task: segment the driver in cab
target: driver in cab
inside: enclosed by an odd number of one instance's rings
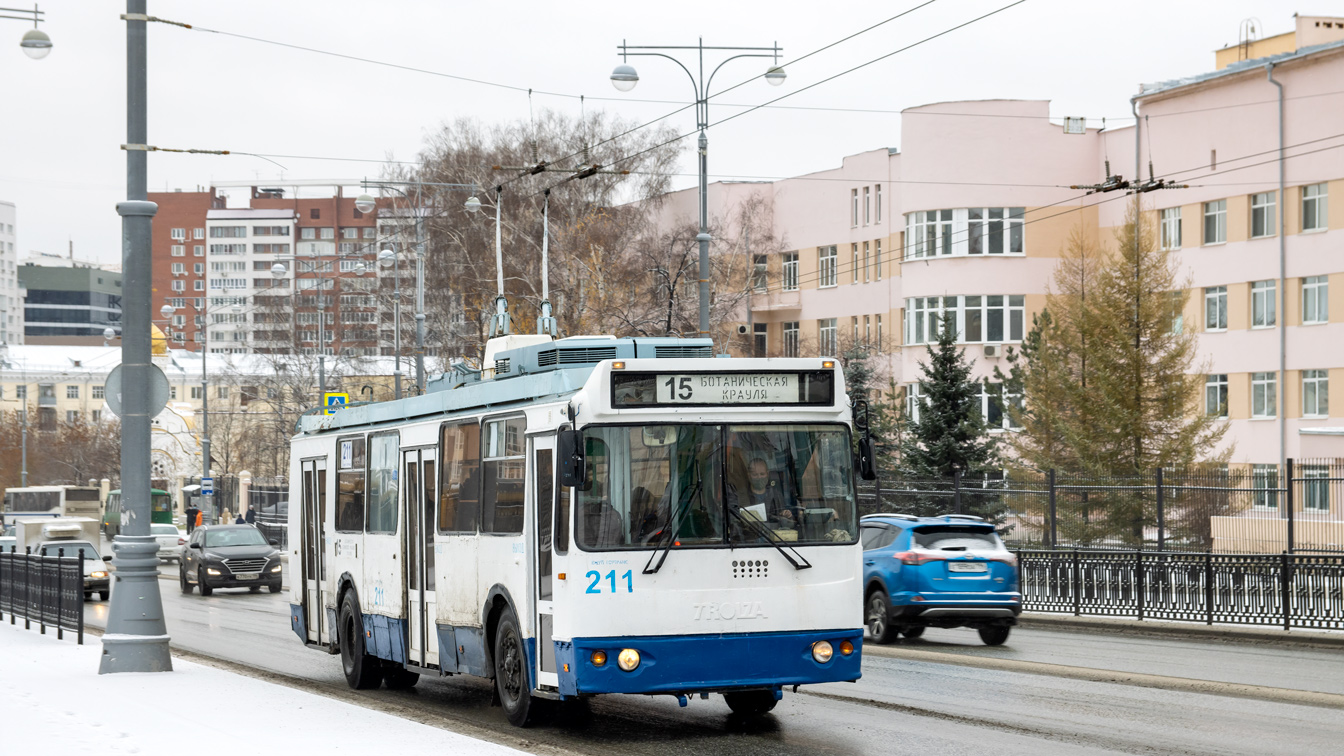
[[[731,504],[754,513],[763,521],[768,520],[774,522],[780,528],[797,529],[796,508],[789,505],[784,492],[776,479],[772,475],[766,460],[758,457],[751,460],[748,471],[748,484],[745,491],[740,492],[731,487],[729,499]]]

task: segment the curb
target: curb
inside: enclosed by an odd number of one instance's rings
[[[1019,618],[1019,625],[1029,628],[1066,630],[1169,637],[1191,640],[1218,640],[1246,643],[1270,643],[1344,649],[1344,634],[1303,629],[1275,630],[1264,627],[1243,627],[1162,620],[1134,620],[1024,612]]]

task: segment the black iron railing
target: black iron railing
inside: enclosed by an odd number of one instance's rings
[[[1018,550],[1024,610],[1082,615],[1266,625],[1288,628],[1344,629],[1344,555],[1168,553],[1141,551],[1073,550]]]
[[[36,623],[44,635],[49,627],[55,628],[58,639],[63,639],[64,631],[76,632],[78,644],[82,644],[84,635],[84,550],[72,557],[64,556],[64,549],[57,549],[55,554],[49,554],[47,548],[38,554],[19,552],[12,546],[10,552],[0,551],[0,622],[7,616],[11,625],[15,625],[21,617],[26,630]]]

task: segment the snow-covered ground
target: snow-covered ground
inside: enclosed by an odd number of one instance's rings
[[[84,646],[78,646],[70,636],[58,642],[51,628],[46,636],[9,625],[7,616],[0,626],[0,752],[18,754],[123,754],[216,756],[250,756],[261,753],[381,753],[392,745],[404,753],[445,753],[457,756],[505,756],[523,752],[280,685],[175,658],[173,673],[98,675],[101,638],[86,635]]]

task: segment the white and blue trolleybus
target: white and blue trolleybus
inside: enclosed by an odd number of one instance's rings
[[[859,679],[862,631],[862,574],[854,480],[859,465],[852,450],[852,412],[840,369],[831,359],[715,359],[709,339],[575,337],[554,341],[544,336],[504,336],[489,342],[484,373],[459,368],[430,381],[423,395],[302,417],[292,448],[289,523],[292,628],[305,644],[339,655],[351,687],[410,687],[421,674],[466,674],[493,679],[504,711],[515,725],[528,725],[543,702],[609,693],[691,695],[722,694],[732,710],[749,715],[770,711],[788,686]]]

